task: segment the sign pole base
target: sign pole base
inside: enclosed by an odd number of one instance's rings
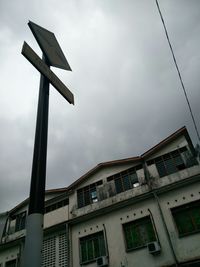
[[[35,214],[31,214],[27,217],[26,232],[26,244],[24,252],[24,258],[22,264],[22,266],[27,267],[32,267],[41,266],[42,259],[42,255],[43,235],[43,216],[42,214],[34,213]]]

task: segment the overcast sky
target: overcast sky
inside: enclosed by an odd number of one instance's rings
[[[27,24],[30,20],[49,30],[54,32],[71,67],[72,72],[51,68],[75,95],[75,106],[71,105],[51,86],[50,91],[47,178],[46,188],[57,188],[67,186],[100,162],[136,156],[141,154],[181,127],[186,125],[194,144],[198,142],[185,99],[172,58],[156,5],[154,0],[54,0],[32,1],[18,0],[12,1],[0,0],[0,75],[1,79],[0,92],[0,212],[11,209],[29,195],[38,95],[40,74],[21,54],[21,50],[24,40],[41,56],[41,52]],[[160,5],[168,30],[195,117],[199,129],[200,109],[199,99],[200,95],[200,0],[159,0]]]

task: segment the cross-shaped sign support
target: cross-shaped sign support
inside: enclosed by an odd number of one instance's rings
[[[43,224],[44,210],[45,194],[46,172],[47,139],[48,131],[48,117],[49,95],[49,82],[61,93],[70,104],[74,104],[73,94],[69,90],[50,69],[50,65],[68,70],[72,70],[71,69],[56,39],[54,34],[32,22],[29,22],[28,24],[40,47],[43,53],[43,59],[41,60],[39,56],[30,48],[25,41],[21,52],[38,70],[41,74],[39,94],[37,117],[34,150],[32,168],[31,184],[30,188],[28,216],[26,226],[26,236],[24,253],[23,264],[24,267],[41,267],[42,254],[41,256],[43,237]]]

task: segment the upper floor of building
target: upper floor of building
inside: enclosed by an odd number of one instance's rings
[[[199,159],[186,128],[183,127],[140,156],[101,163],[92,169],[66,188],[56,189],[46,191],[44,222],[44,228],[47,229],[65,222],[71,223],[100,214],[105,211],[114,210],[127,205],[137,200],[144,199],[153,192],[163,192],[187,183],[199,177],[200,173]],[[1,224],[0,231],[1,243],[12,241],[25,235],[25,228],[28,206],[28,198],[10,211],[0,215]]]

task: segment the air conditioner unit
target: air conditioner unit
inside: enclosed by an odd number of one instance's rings
[[[149,253],[154,255],[155,254],[159,254],[161,250],[160,243],[159,245],[158,241],[153,241],[155,242],[151,242],[147,244],[148,249]]]
[[[100,267],[108,266],[108,260],[107,256],[102,256],[98,258],[97,257],[96,263],[97,261],[97,266]]]

